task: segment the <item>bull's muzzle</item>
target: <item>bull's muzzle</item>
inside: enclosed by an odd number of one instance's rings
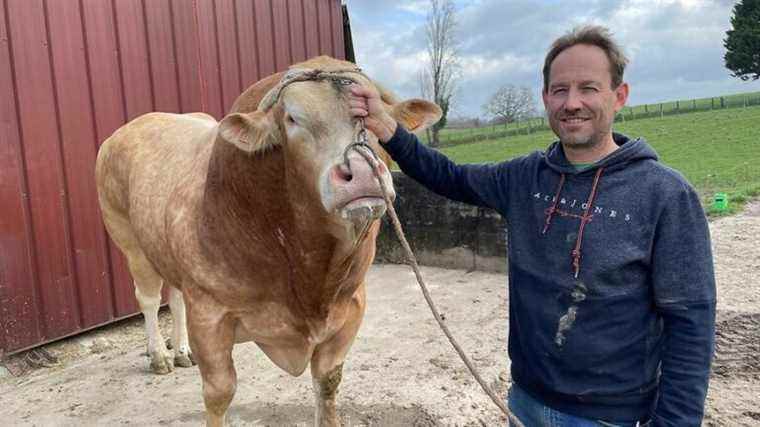
[[[379,218],[384,214],[386,209],[382,189],[377,179],[382,179],[390,199],[395,200],[395,194],[390,173],[384,163],[377,161],[374,168],[368,159],[356,152],[347,152],[343,163],[336,164],[329,173],[329,182],[335,196],[334,205],[340,212],[341,217],[352,222],[365,221]]]

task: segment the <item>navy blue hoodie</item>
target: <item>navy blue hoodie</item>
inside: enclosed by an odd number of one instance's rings
[[[578,416],[609,421],[629,421],[653,418],[655,425],[697,426],[701,423],[714,343],[715,285],[708,225],[696,192],[679,173],[659,163],[653,149],[642,139],[631,140],[620,134],[613,135],[619,149],[580,172],[568,162],[558,141],[546,150],[497,164],[458,165],[421,143],[400,126],[385,147],[402,171],[431,190],[450,199],[497,210],[507,223],[509,282],[509,352],[513,381],[552,408]]]

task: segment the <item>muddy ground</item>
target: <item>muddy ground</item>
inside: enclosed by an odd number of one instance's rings
[[[482,426],[503,425],[506,421],[479,388],[435,324],[412,274],[407,266],[376,265],[368,277],[368,307],[364,323],[345,365],[338,403],[344,426]],[[163,425],[168,426],[201,425],[203,418],[200,378],[196,368],[179,369],[165,377],[149,374],[141,318],[137,318],[43,347],[58,363],[47,363],[42,352],[13,355],[0,370],[0,425],[57,426]],[[711,221],[719,294],[717,348],[707,403],[705,425],[736,426],[760,425],[760,218],[760,202],[751,203],[741,215]],[[504,275],[424,267],[423,275],[452,332],[490,385],[503,396],[510,382],[506,352],[507,305]],[[278,369],[251,343],[236,346],[234,353],[238,374],[238,390],[227,417],[231,426],[311,425],[313,406],[310,375],[293,378]],[[169,335],[169,319],[165,311],[161,317],[165,337]]]

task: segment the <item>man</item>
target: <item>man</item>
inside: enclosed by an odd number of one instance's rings
[[[497,210],[506,218],[509,259],[509,352],[513,382],[508,405],[524,425],[583,426],[616,425],[697,426],[701,424],[714,342],[715,286],[708,226],[696,192],[679,173],[659,163],[655,151],[642,139],[632,139],[612,131],[614,116],[626,103],[630,87],[622,79],[627,60],[605,27],[589,26],[577,28],[554,42],[545,59],[543,98],[552,130],[560,138],[545,151],[491,165],[458,165],[420,143],[385,112],[375,91],[354,87],[349,102],[353,116],[361,117],[405,173],[435,192],[452,199]]]

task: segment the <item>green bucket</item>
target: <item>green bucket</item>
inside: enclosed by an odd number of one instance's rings
[[[718,211],[725,211],[728,207],[728,194],[720,192],[715,194],[713,202],[713,208]]]

